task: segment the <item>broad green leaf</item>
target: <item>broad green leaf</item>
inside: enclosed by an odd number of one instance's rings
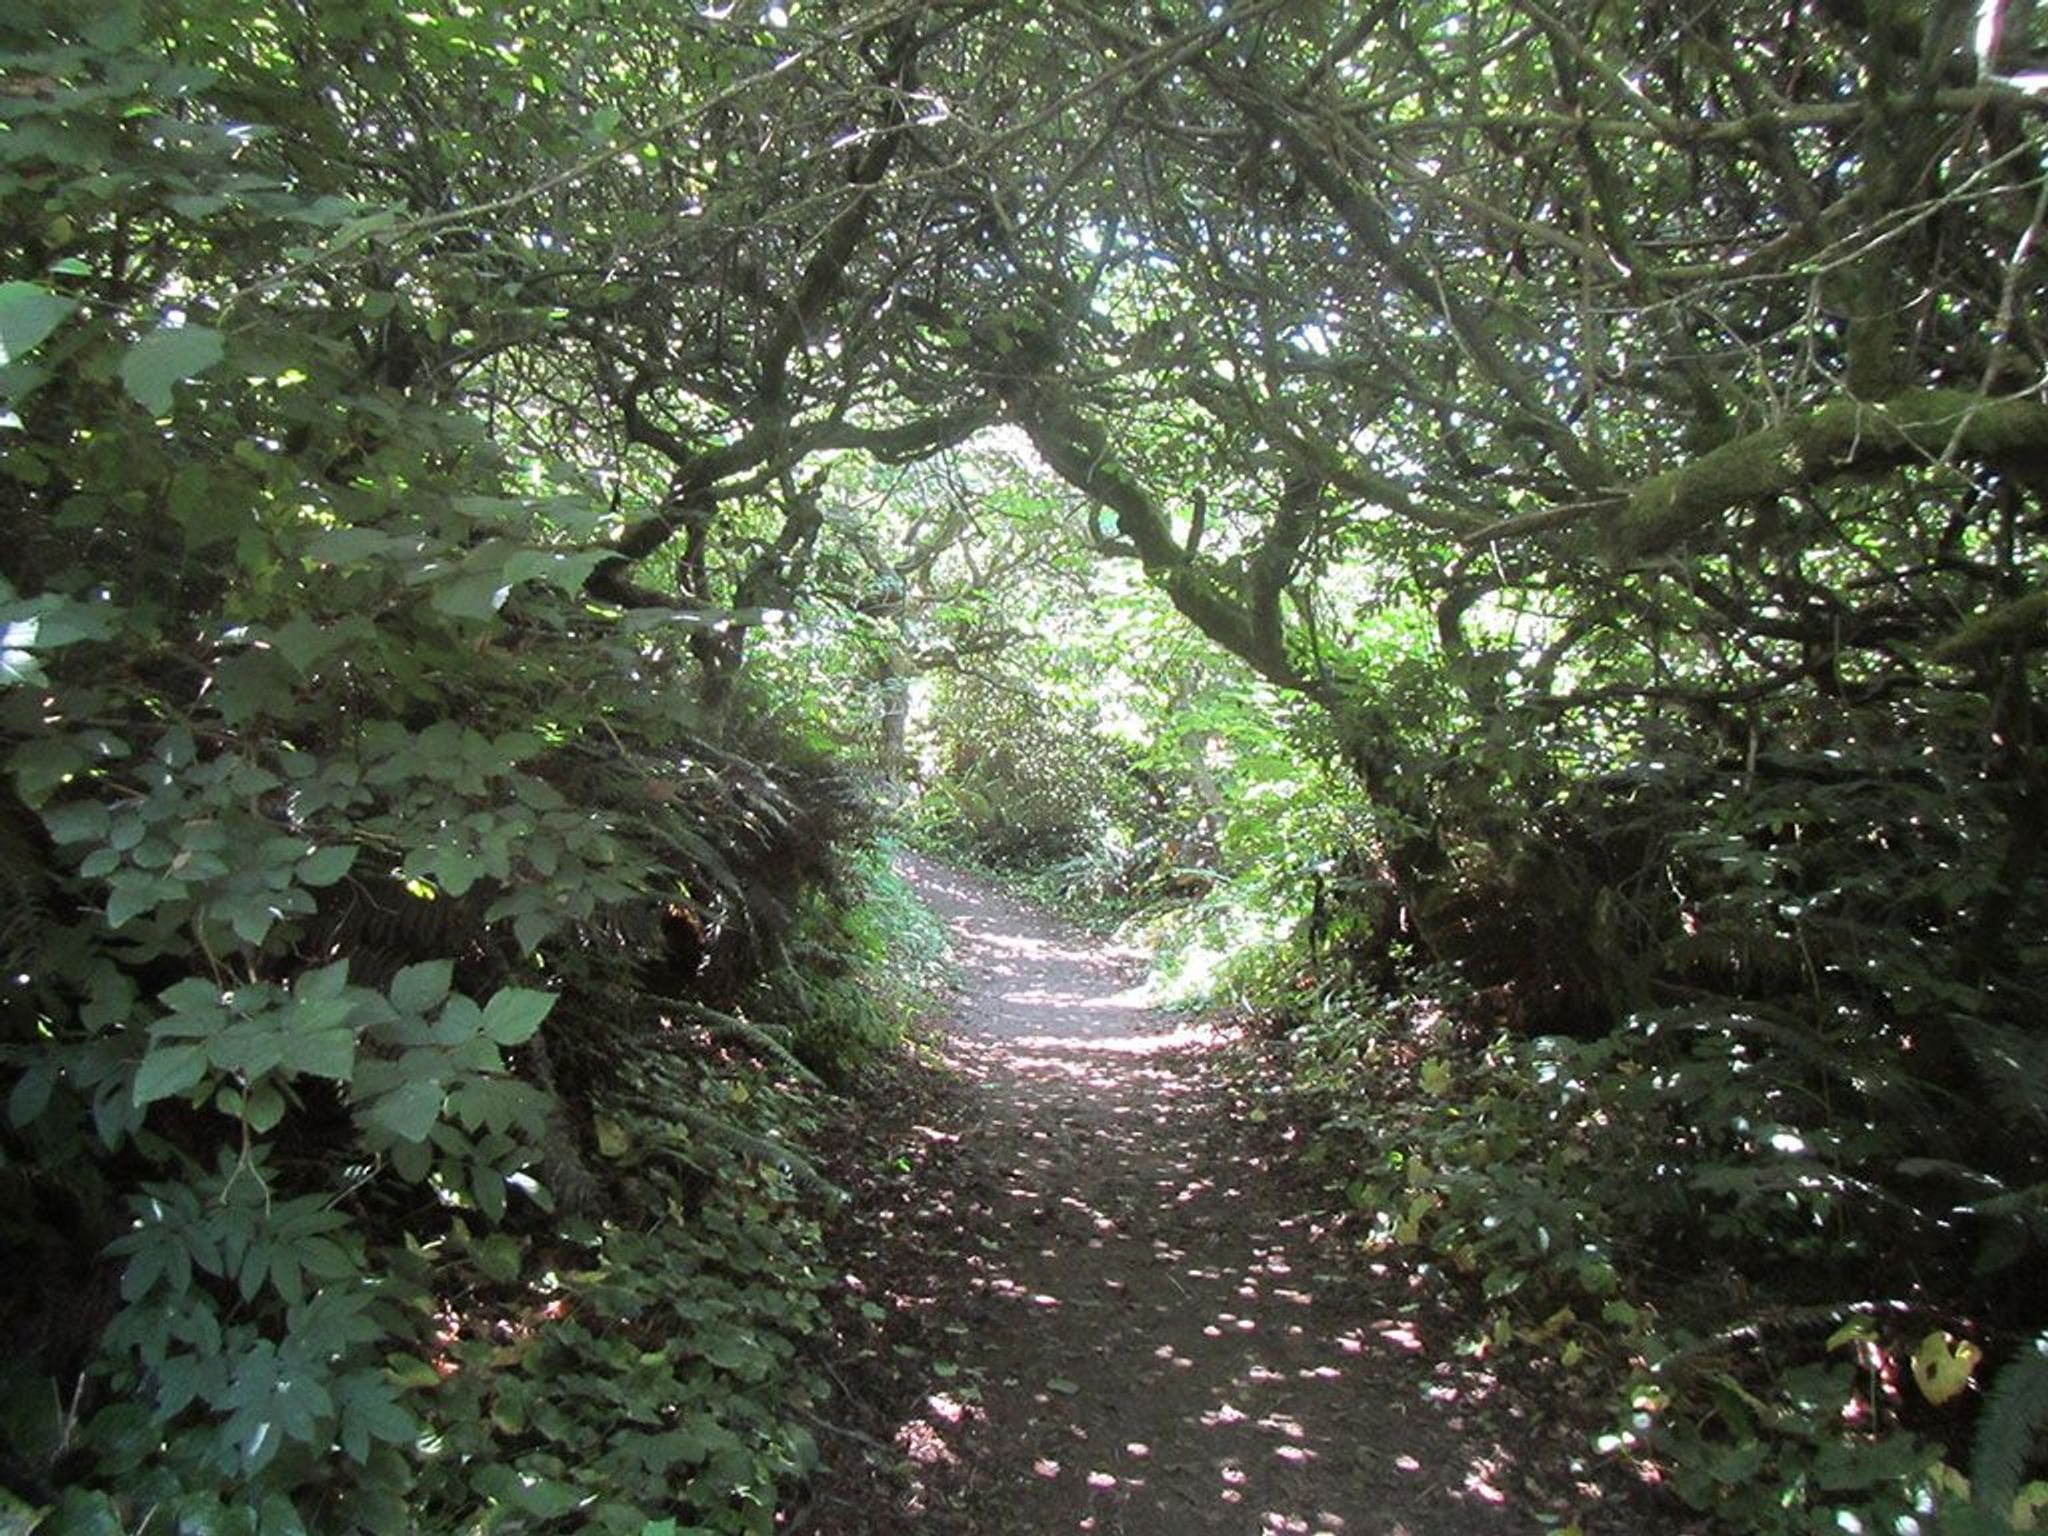
[[[523,1266],[524,1249],[518,1240],[506,1233],[495,1233],[474,1246],[473,1253],[478,1269],[489,1279],[507,1285],[517,1279]]]
[[[358,851],[354,845],[337,845],[322,848],[299,862],[295,877],[300,884],[313,888],[323,888],[337,882],[346,875],[354,862]]]
[[[604,561],[615,557],[608,551],[576,552],[528,549],[515,552],[505,562],[502,579],[509,584],[535,579],[565,592],[577,592],[593,570]]]
[[[218,984],[199,977],[186,977],[164,989],[159,995],[160,1000],[173,1010],[182,1013],[217,1013],[221,1005],[222,994]]]
[[[553,995],[529,989],[505,988],[494,994],[483,1011],[483,1028],[492,1040],[503,1046],[521,1045],[533,1035],[554,1006],[556,999]]]
[[[173,384],[198,376],[219,362],[225,353],[220,333],[205,327],[191,325],[157,330],[132,346],[122,360],[119,373],[128,394],[156,417],[168,416],[173,406]]]
[[[8,1101],[8,1121],[14,1128],[22,1128],[39,1118],[48,1102],[57,1079],[58,1069],[54,1062],[40,1060],[23,1072],[10,1091]]]
[[[366,1118],[401,1141],[413,1143],[423,1142],[438,1120],[443,1100],[443,1089],[437,1081],[415,1081],[403,1084],[375,1100],[365,1111]]]
[[[88,802],[57,807],[44,812],[43,819],[52,840],[61,845],[89,841],[106,835],[110,814],[105,806]]]
[[[333,529],[318,535],[305,546],[307,558],[326,565],[348,565],[403,546],[406,542],[374,528],[345,527]]]
[[[293,986],[293,996],[302,1004],[314,1001],[330,1003],[340,1000],[346,988],[350,961],[346,958],[334,963],[301,974]]]
[[[137,916],[155,909],[167,899],[166,883],[146,876],[124,881],[119,876],[105,906],[110,927],[119,928]]]
[[[438,611],[456,618],[486,620],[494,617],[510,595],[512,585],[501,573],[464,576],[435,589],[431,604]]]
[[[458,897],[465,895],[485,872],[481,861],[465,849],[449,847],[434,852],[431,866],[434,877],[448,895]]]
[[[184,1093],[201,1081],[207,1069],[207,1055],[201,1047],[187,1043],[153,1048],[138,1066],[132,1086],[132,1100],[139,1107]]]
[[[251,1088],[245,1099],[244,1114],[250,1128],[260,1134],[269,1132],[282,1120],[286,1107],[286,1101],[278,1089],[270,1082],[261,1082]]]
[[[325,1077],[337,1081],[347,1081],[353,1070],[355,1055],[355,1038],[346,1028],[328,1028],[293,1037],[284,1050],[282,1065],[303,1074]]]
[[[449,993],[453,972],[453,960],[437,959],[408,966],[398,972],[388,989],[392,1006],[402,1013],[414,1015],[423,1014],[443,1001]]]
[[[76,301],[53,294],[35,284],[15,281],[0,284],[0,367],[16,362],[46,339],[60,323],[79,307]]]

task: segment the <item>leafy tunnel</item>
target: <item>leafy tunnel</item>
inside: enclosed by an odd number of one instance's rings
[[[938,932],[890,861],[901,840],[1017,875],[1149,936],[1163,993],[1254,1018],[1291,1084],[1275,1109],[1357,1254],[1406,1253],[1452,1277],[1490,1344],[1567,1373],[1597,1453],[1716,1531],[2029,1530],[2047,1504],[2048,1322],[2036,1276],[2048,1230],[2048,714],[2035,696],[2048,624],[2046,37],[2033,0],[1218,0],[724,0],[17,0],[0,18],[0,1217],[10,1261],[0,1287],[0,1530],[772,1532],[798,1518],[831,1413],[834,1233],[858,1106],[883,1100],[944,969]]]

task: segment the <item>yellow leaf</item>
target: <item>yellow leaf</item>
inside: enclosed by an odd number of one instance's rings
[[[630,1137],[624,1128],[609,1117],[597,1115],[593,1122],[598,1149],[602,1156],[615,1159],[625,1156],[631,1145]]]
[[[1441,1203],[1432,1192],[1423,1191],[1411,1197],[1406,1215],[1398,1224],[1395,1231],[1396,1241],[1405,1244],[1412,1244],[1419,1241],[1424,1218]]]
[[[2041,1516],[2048,1511],[2048,1482],[2036,1481],[2027,1484],[2015,1498],[2010,1521],[2015,1530],[2032,1531],[2040,1528]]]
[[[1938,1462],[1928,1471],[1929,1487],[1938,1494],[1964,1500],[1970,1498],[1971,1486],[1967,1477],[1946,1462]]]
[[[1936,1330],[1925,1336],[1911,1358],[1911,1370],[1916,1383],[1928,1401],[1938,1405],[1953,1399],[1968,1386],[1974,1370],[1982,1357],[1982,1350],[1970,1340],[1958,1340],[1945,1330]]]

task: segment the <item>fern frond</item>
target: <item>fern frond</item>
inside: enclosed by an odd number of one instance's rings
[[[2024,1480],[2027,1462],[2041,1428],[2048,1423],[2048,1330],[2027,1341],[2016,1357],[2001,1370],[1989,1392],[1972,1446],[1971,1482],[1977,1502],[1992,1511],[2009,1509]]]
[[[2037,1127],[2048,1126],[2048,1033],[1978,1020],[1958,1029],[1958,1034],[1989,1097],[2005,1122],[2030,1122]]]

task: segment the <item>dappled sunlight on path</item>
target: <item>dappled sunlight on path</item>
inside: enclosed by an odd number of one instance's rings
[[[922,1238],[948,1250],[927,1296],[896,1299],[944,1313],[956,1357],[938,1363],[925,1411],[898,1431],[898,1444],[954,1491],[928,1528],[986,1532],[1329,1532],[1416,1536],[1528,1529],[1532,1511],[1513,1508],[1509,1458],[1473,1415],[1490,1382],[1467,1362],[1449,1363],[1406,1279],[1382,1270],[1378,1295],[1327,1274],[1314,1225],[1268,1167],[1258,1087],[1226,1076],[1214,1031],[1148,1011],[1138,957],[1093,941],[953,872],[916,860],[905,870],[953,932],[965,983],[946,1056],[971,1085],[958,1124],[922,1129],[948,1142],[950,1176],[908,1213]]]

